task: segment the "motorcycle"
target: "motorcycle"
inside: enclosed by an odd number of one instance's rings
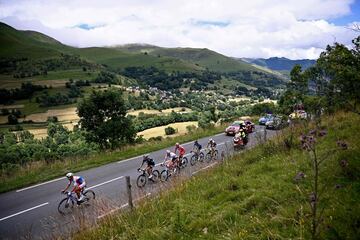
[[[238,149],[243,149],[245,146],[245,144],[242,137],[236,136],[233,139],[233,145],[235,150]]]
[[[233,139],[233,145],[235,150],[240,149],[244,149],[248,141],[247,142],[247,137],[244,137],[246,138],[239,136],[241,135],[236,135]]]

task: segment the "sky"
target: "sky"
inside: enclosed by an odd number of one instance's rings
[[[354,24],[360,24],[360,0],[103,0],[99,1],[87,0],[0,0],[0,21],[20,30],[35,30],[51,36],[65,44],[78,47],[107,46],[121,45],[131,43],[142,43],[151,44],[163,47],[186,47],[207,48],[231,57],[248,57],[252,58],[285,57],[292,59],[316,59],[329,43],[339,42],[351,47],[351,40],[359,34],[350,29]]]

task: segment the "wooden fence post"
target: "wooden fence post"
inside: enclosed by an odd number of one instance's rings
[[[131,190],[130,176],[126,176],[125,179],[126,177],[126,185],[128,197],[128,202],[130,209],[133,209],[132,191]]]

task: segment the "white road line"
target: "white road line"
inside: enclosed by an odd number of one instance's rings
[[[50,203],[48,202],[41,204],[31,208],[24,210],[14,214],[10,215],[6,217],[1,218],[0,221],[0,222],[10,218],[21,214],[35,209],[46,205]]]
[[[211,167],[217,164],[217,162],[214,163],[209,165],[196,171],[191,174],[194,175],[201,171]]]
[[[43,185],[57,181],[64,179],[65,179],[65,177],[61,177],[61,178],[54,179],[49,181],[38,184],[24,188],[17,190],[16,191],[16,192],[20,192],[30,189]]]
[[[122,178],[124,178],[124,176],[120,176],[120,177],[115,178],[104,182],[93,186],[87,188],[87,189],[91,189],[104,185],[114,181],[118,180]]]
[[[141,155],[137,156],[131,158],[118,161],[117,163],[120,163],[130,161],[135,159],[141,157]]]

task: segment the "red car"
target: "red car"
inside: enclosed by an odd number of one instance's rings
[[[242,122],[244,121],[234,121],[230,126],[225,129],[225,134],[228,135],[233,135],[233,136],[237,133],[238,133],[240,128],[240,124],[244,123]]]

